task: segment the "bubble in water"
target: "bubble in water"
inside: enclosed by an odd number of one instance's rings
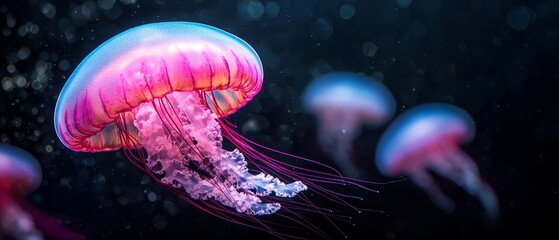
[[[13,28],[15,26],[16,22],[17,22],[15,18],[11,17],[7,19],[6,23],[9,28]]]
[[[41,8],[41,11],[47,18],[52,19],[56,16],[56,9],[51,3],[47,2],[48,3],[44,3]]]
[[[157,200],[157,196],[154,192],[150,192],[147,197],[150,202],[155,202]]]
[[[6,69],[8,69],[6,70],[10,73],[14,73],[16,71],[16,67],[12,64],[9,64]]]
[[[96,18],[97,16],[97,4],[91,1],[88,1],[84,3],[83,4],[81,7],[81,13],[85,19],[92,20]]]
[[[328,61],[322,60],[318,60],[313,66],[309,68],[309,71],[313,77],[332,71],[333,67]]]
[[[9,92],[13,90],[14,86],[14,85],[11,78],[9,77],[4,77],[2,80],[2,89],[3,87],[4,91]]]
[[[316,38],[321,39],[326,39],[330,37],[333,33],[333,29],[329,22],[325,19],[324,18],[320,18],[315,21],[315,22],[311,24],[311,32]]]
[[[269,127],[269,123],[267,119],[264,117],[260,115],[253,115],[243,124],[242,128],[242,132],[245,133],[252,133],[259,132]]]
[[[134,4],[139,0],[120,0],[121,2],[122,3],[126,5]]]
[[[265,10],[266,14],[270,17],[275,17],[279,14],[280,8],[279,4],[277,2],[271,1],[265,5]]]
[[[355,14],[356,10],[354,6],[349,4],[344,4],[340,9],[340,17],[343,19],[351,19]]]
[[[178,213],[178,209],[175,203],[167,200],[163,202],[163,206],[167,213],[172,216],[177,214]]]
[[[23,60],[27,59],[30,55],[31,51],[30,49],[26,47],[23,47],[19,49],[17,53],[17,57],[19,60]]]
[[[158,215],[154,217],[153,221],[154,227],[160,230],[161,230],[166,228],[167,222],[166,218],[161,215]]]
[[[238,3],[238,14],[243,18],[249,20],[255,20],[260,19],[263,15],[265,11],[264,5],[259,1],[255,0],[243,0]]]
[[[19,87],[23,87],[27,84],[27,80],[21,75],[17,75],[14,79],[14,83]]]
[[[254,19],[257,19],[261,17],[264,13],[264,7],[260,1],[250,1],[247,6],[247,12],[250,17]]]
[[[17,127],[15,128],[19,128],[21,127],[23,122],[22,119],[23,118],[18,117],[14,117],[11,122],[12,126]]]
[[[414,1],[412,0],[396,0],[397,5],[402,8],[408,8],[411,4]]]
[[[535,14],[533,10],[525,6],[518,6],[511,8],[508,12],[506,16],[506,21],[510,27],[516,30],[522,31],[527,29],[530,24],[535,20]]]
[[[58,65],[58,68],[63,71],[67,71],[69,70],[70,64],[68,60],[66,59],[64,59],[60,61]]]
[[[383,82],[384,78],[384,74],[381,72],[377,72],[379,71],[375,72],[370,76],[373,78],[379,81],[379,82]]]
[[[98,4],[99,8],[106,10],[108,10],[112,8],[113,8],[114,4],[115,4],[116,0],[101,0],[97,2],[99,3]]]
[[[427,28],[423,22],[418,20],[413,20],[412,25],[412,32],[415,36],[420,37],[422,37],[426,35],[427,33]]]
[[[371,57],[375,56],[376,52],[377,52],[378,48],[376,44],[372,42],[367,42],[363,44],[362,49],[364,55],[370,57]]]
[[[28,26],[29,32],[31,32],[33,34],[37,34],[39,31],[39,26],[35,24],[32,24]]]

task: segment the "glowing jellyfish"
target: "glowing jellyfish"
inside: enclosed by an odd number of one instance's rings
[[[449,212],[454,210],[454,202],[440,190],[430,174],[431,171],[443,177],[448,178],[471,194],[479,199],[488,217],[495,217],[498,212],[498,201],[493,189],[481,179],[476,163],[468,155],[461,150],[460,144],[468,142],[475,136],[475,128],[473,119],[464,111],[454,106],[443,104],[426,104],[409,110],[396,119],[388,128],[379,141],[376,156],[376,164],[380,172],[388,176],[399,176],[406,175],[429,195],[436,206]]]
[[[31,215],[25,211],[18,202],[22,201],[28,193],[36,189],[40,184],[42,177],[41,170],[37,161],[32,155],[18,148],[5,144],[0,144],[0,238],[4,235],[10,238],[19,239],[44,239],[41,233],[36,227]]]
[[[261,220],[254,216],[273,214],[281,208],[286,210],[280,215],[321,235],[326,236],[320,228],[305,220],[303,216],[292,210],[300,210],[322,213],[326,210],[316,206],[307,198],[299,193],[308,189],[341,204],[348,205],[344,198],[350,197],[320,186],[316,183],[350,184],[360,186],[357,180],[344,179],[334,172],[306,169],[280,161],[257,151],[255,147],[301,160],[305,160],[261,146],[243,137],[231,129],[231,125],[224,117],[233,113],[253,98],[261,89],[263,77],[261,61],[255,51],[243,40],[222,30],[206,25],[187,22],[164,22],[143,25],[128,30],[108,40],[87,56],[74,71],[61,91],[56,107],[54,121],[57,134],[66,147],[75,151],[96,152],[122,149],[133,163],[187,202],[219,218],[263,230],[281,237],[288,236],[275,230],[276,224]],[[237,148],[231,151],[222,148],[223,135]],[[300,202],[286,201],[296,195],[300,197]],[[247,169],[247,161],[254,165],[255,170]],[[324,213],[325,218],[331,219],[330,213]]]
[[[361,126],[365,124],[375,127],[385,124],[395,113],[395,101],[389,90],[381,83],[369,77],[349,72],[332,72],[320,76],[313,80],[307,87],[304,94],[304,105],[306,109],[317,117],[318,125],[317,133],[319,142],[322,148],[330,154],[344,173],[353,176],[360,176],[360,171],[350,160],[352,143],[359,133]]]
[[[37,161],[32,155],[21,149],[7,144],[0,144],[0,239],[30,240],[53,239],[80,239],[79,235],[63,228],[57,224],[57,220],[46,216],[34,209],[30,204],[26,202],[25,198],[28,193],[38,188],[42,180],[42,174],[41,169]]]

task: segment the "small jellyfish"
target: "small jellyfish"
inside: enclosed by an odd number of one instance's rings
[[[498,202],[494,190],[480,178],[480,174],[474,160],[461,150],[460,145],[473,139],[475,132],[474,120],[464,110],[450,105],[433,103],[416,107],[405,112],[390,125],[379,141],[376,154],[376,164],[380,172],[387,176],[409,176],[412,181],[426,192],[436,206],[447,212],[454,211],[454,202],[440,190],[430,172],[449,179],[479,200],[488,217],[493,218],[498,214]]]
[[[42,177],[41,170],[37,161],[32,155],[18,148],[5,144],[0,144],[0,237],[5,236],[16,239],[44,239],[41,233],[36,227],[31,215],[25,211],[19,203],[28,193],[36,189],[40,184]]]
[[[324,237],[328,236],[323,230],[305,219],[299,212],[304,211],[319,213],[329,222],[338,216],[312,203],[306,196],[298,193],[308,190],[335,202],[351,207],[343,198],[357,198],[322,187],[318,183],[329,183],[350,186],[362,186],[358,180],[345,179],[332,169],[309,159],[305,159],[262,146],[245,138],[233,130],[226,117],[245,105],[261,90],[263,78],[263,68],[259,57],[249,44],[236,36],[215,27],[191,22],[161,22],[138,26],[119,34],[102,44],[86,57],[73,72],[60,93],[55,109],[54,120],[56,133],[64,145],[73,151],[96,152],[123,149],[129,160],[183,200],[208,213],[225,220],[269,232],[279,237],[291,237],[272,227],[286,225],[259,219],[255,216],[273,214],[282,209],[286,211],[278,215]],[[271,157],[259,151],[268,151],[286,157],[292,157],[314,165],[317,169],[306,169]],[[225,137],[236,149],[225,149],[222,143]],[[300,202],[288,201],[297,197]],[[249,169],[249,163],[255,168]]]
[[[42,173],[38,162],[32,155],[21,149],[7,144],[0,144],[0,239],[30,240],[53,239],[80,239],[79,235],[65,229],[58,225],[57,220],[51,218],[43,215],[39,212],[31,207],[25,200],[25,196],[32,191],[38,188],[42,180]]]
[[[381,83],[375,79],[354,73],[346,72],[331,72],[317,77],[306,88],[303,99],[305,110],[316,116],[318,123],[317,138],[322,148],[330,154],[344,174],[354,177],[362,175],[361,171],[350,160],[351,150],[353,141],[358,135],[363,124],[375,127],[379,127],[386,123],[395,113],[395,101],[389,90]]]

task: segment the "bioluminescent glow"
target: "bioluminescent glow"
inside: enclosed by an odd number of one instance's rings
[[[323,237],[327,236],[324,231],[305,219],[298,210],[322,214],[328,221],[334,216],[331,212],[316,206],[302,192],[309,189],[321,196],[350,207],[344,198],[354,198],[317,185],[321,183],[361,186],[358,180],[345,179],[331,169],[318,163],[267,148],[250,141],[231,129],[231,125],[225,118],[249,102],[261,89],[263,78],[262,64],[256,52],[243,40],[222,30],[206,25],[188,22],[165,22],[142,25],[126,31],[108,40],[87,56],[75,70],[61,91],[55,110],[55,127],[60,140],[69,148],[75,151],[95,152],[115,150],[122,148],[131,162],[186,201],[210,214],[228,221],[267,231],[279,237],[294,237],[274,230],[276,226],[285,226],[284,222],[276,223],[262,220],[254,216],[273,214],[284,208],[279,215],[303,228],[309,229]],[[302,168],[273,158],[257,151],[254,147],[287,157],[295,158],[313,163],[324,171]],[[222,148],[223,136],[238,148],[230,151]],[[247,169],[250,162],[255,169]]]
[[[361,171],[350,160],[351,150],[354,139],[358,136],[362,125],[368,125],[376,127],[383,126],[395,113],[395,101],[391,93],[383,84],[372,78],[354,73],[346,72],[333,72],[319,76],[308,85],[304,94],[304,105],[308,112],[316,116],[318,123],[317,135],[321,147],[330,154],[344,174],[352,176],[359,176]]]
[[[381,173],[387,176],[409,176],[411,180],[427,193],[437,207],[449,212],[454,210],[454,202],[441,191],[429,171],[449,179],[463,188],[470,194],[479,199],[488,217],[495,217],[499,210],[497,198],[492,188],[480,178],[479,170],[474,160],[461,150],[460,145],[472,140],[475,135],[475,127],[473,119],[462,109],[446,104],[425,104],[406,111],[390,125],[379,141],[376,154],[376,164]]]

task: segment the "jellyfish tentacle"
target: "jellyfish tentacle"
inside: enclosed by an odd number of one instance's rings
[[[158,105],[146,103],[141,105],[135,109],[135,125],[139,130],[140,139],[148,153],[147,164],[151,171],[163,176],[161,182],[186,191],[192,198],[201,200],[214,199],[226,206],[235,208],[239,212],[254,215],[265,215],[274,213],[282,207],[279,203],[263,203],[259,197],[268,195],[272,193],[279,197],[292,197],[308,188],[299,181],[287,184],[272,176],[262,173],[254,175],[248,171],[244,157],[238,150],[228,151],[222,149],[222,137],[219,123],[214,119],[218,118],[206,108],[195,93],[177,92],[166,96],[169,100],[163,101]],[[166,102],[177,103],[176,112],[172,107],[166,106]]]
[[[348,161],[350,157],[351,145],[352,138],[348,134],[341,132],[337,129],[322,129],[324,125],[323,123],[318,132],[321,133],[328,133],[326,134],[320,134],[318,141],[321,147],[332,156],[338,167],[341,168],[342,172],[346,173],[346,169],[347,171],[353,170],[352,163]]]
[[[282,181],[277,178],[267,174],[261,173],[254,175],[248,172],[248,170],[246,167],[247,163],[242,154],[236,149],[234,151],[228,152],[231,156],[226,159],[235,159],[235,163],[243,168],[240,172],[236,171],[233,172],[237,174],[237,178],[239,182],[239,186],[244,189],[250,189],[254,190],[256,195],[261,196],[265,196],[270,195],[273,191],[275,194],[275,196],[282,197],[288,197],[290,198],[296,196],[296,194],[307,189],[306,185],[304,185],[301,181],[297,181],[287,184],[283,183]]]
[[[4,232],[8,233],[15,239],[31,239],[40,240],[44,238],[40,231],[36,227],[31,216],[24,211],[16,202],[4,197],[0,197],[0,207],[2,210],[0,213],[0,233]]]
[[[479,190],[478,188],[477,194],[475,194],[481,203],[484,209],[485,213],[485,215],[491,219],[492,220],[497,220],[499,217],[499,205],[497,196],[494,190],[489,185],[485,184],[483,184]]]
[[[437,174],[451,180],[456,184],[460,186],[469,194],[477,198],[484,209],[487,216],[492,218],[497,216],[499,211],[498,202],[495,192],[487,183],[483,181],[480,175],[479,170],[473,159],[459,149],[447,148],[447,151],[442,152],[442,157],[444,160],[432,165],[431,169]]]
[[[353,113],[344,111],[342,108],[337,111],[326,111],[322,114],[323,116],[319,119],[318,130],[319,137],[318,141],[321,147],[332,156],[333,160],[342,172],[350,177],[357,178],[363,173],[355,165],[352,160],[350,161],[352,150],[352,144],[358,134],[358,127],[359,125]]]
[[[467,192],[471,194],[476,191],[482,183],[481,182],[479,177],[479,173],[478,169],[473,160],[463,153],[458,149],[454,149],[450,147],[445,147],[446,151],[441,151],[440,157],[442,160],[432,165],[431,169],[438,174],[452,180],[456,184],[462,187]]]
[[[193,94],[179,93],[178,95],[188,95],[183,97],[184,99],[191,98],[191,101],[199,102],[197,106],[191,102],[184,102],[178,106],[182,109],[188,108],[192,110],[199,108],[193,112],[199,113],[194,116],[190,116],[191,124],[184,124],[185,132],[198,132],[194,129],[202,128],[206,125],[209,133],[209,143],[205,143],[206,147],[202,147],[204,143],[203,139],[198,140],[196,146],[207,149],[211,144],[215,144],[210,152],[223,152],[219,158],[210,158],[214,166],[214,170],[236,175],[232,182],[236,181],[241,188],[256,190],[256,194],[261,196],[268,195],[273,191],[277,197],[293,197],[299,192],[306,190],[306,186],[299,181],[288,184],[281,182],[278,178],[262,173],[255,175],[248,173],[247,164],[243,155],[236,149],[230,152],[221,149],[222,138],[220,125],[215,119],[218,117],[205,108]],[[189,117],[182,114],[189,114],[182,110],[181,117]],[[197,121],[203,121],[203,123],[195,127]]]
[[[439,208],[446,212],[454,212],[455,205],[453,201],[441,191],[436,182],[430,174],[422,169],[418,169],[411,174],[410,178],[414,183],[425,191],[435,205]]]
[[[472,158],[468,155],[458,150],[454,155],[456,164],[461,166],[463,174],[463,180],[461,184],[460,184],[465,190],[467,192],[478,199],[484,209],[486,216],[493,218],[497,217],[499,211],[498,200],[494,190],[488,183],[482,180],[481,175],[477,166]]]

